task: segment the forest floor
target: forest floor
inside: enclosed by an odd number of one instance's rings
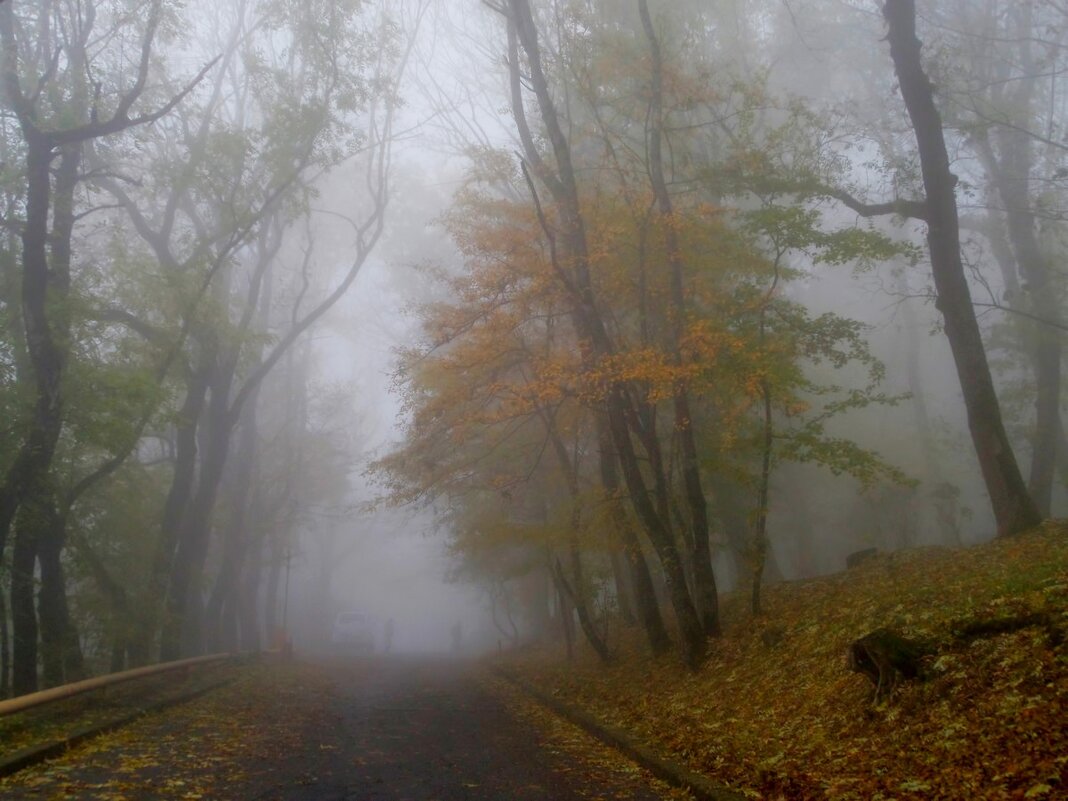
[[[723,602],[724,636],[713,643],[709,660],[697,673],[688,672],[675,654],[656,659],[647,655],[637,630],[614,634],[615,663],[602,667],[587,646],[568,664],[557,646],[526,649],[499,658],[500,666],[563,701],[631,734],[667,757],[752,797],[795,799],[1003,799],[1068,797],[1068,656],[1064,635],[1068,621],[1068,522],[1058,520],[1020,537],[962,549],[922,548],[878,556],[848,572],[766,588],[763,617],[754,621],[744,598],[727,596]],[[847,651],[853,640],[886,626],[930,644],[935,652],[925,659],[926,680],[904,683],[877,704],[868,678],[847,668]],[[972,638],[960,634],[969,623],[1013,620],[1036,614],[1050,624]]]

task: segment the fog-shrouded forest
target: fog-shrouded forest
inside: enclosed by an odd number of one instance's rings
[[[1068,4],[1055,0],[41,0],[0,1],[0,698],[151,663],[210,653],[284,647],[325,653],[339,613],[362,612],[404,652],[497,651],[553,640],[611,661],[619,628],[638,630],[644,648],[699,670],[722,631],[721,595],[736,593],[755,620],[769,613],[763,588],[845,570],[847,557],[931,546],[958,548],[1016,535],[1068,511],[1065,364],[1068,243]]]

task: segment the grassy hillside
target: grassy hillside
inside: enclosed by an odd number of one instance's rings
[[[617,664],[605,669],[587,652],[568,665],[557,650],[526,651],[504,659],[513,671],[646,741],[697,770],[761,798],[871,798],[976,799],[1068,797],[1068,655],[1062,635],[1068,622],[1068,523],[1061,521],[1014,539],[957,550],[928,548],[880,556],[853,570],[837,575],[772,587],[766,592],[766,618],[753,622],[740,598],[725,599],[726,633],[701,671],[689,674],[674,656],[656,660],[644,655],[636,630],[616,637]],[[925,660],[928,680],[901,685],[885,700],[874,704],[869,680],[847,668],[846,654],[851,641],[884,626],[929,643],[936,652]],[[970,639],[960,635],[966,623],[1014,618],[1038,612],[1052,624]]]

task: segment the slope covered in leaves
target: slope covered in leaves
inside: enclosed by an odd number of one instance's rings
[[[1018,538],[957,550],[928,548],[883,555],[850,572],[768,588],[765,618],[754,622],[740,598],[726,598],[726,631],[701,671],[690,673],[670,657],[656,661],[644,654],[636,631],[616,637],[616,664],[604,669],[587,653],[569,665],[554,651],[526,652],[508,659],[509,669],[644,740],[695,769],[757,797],[863,799],[895,798],[956,799],[1051,798],[1068,794],[1068,656],[1062,636],[1068,618],[1068,528],[1062,521]],[[888,700],[873,704],[871,683],[846,667],[848,644],[879,627],[893,627],[910,637],[929,641],[937,651],[927,660],[928,680],[902,685]],[[967,639],[959,635],[963,623],[1015,617],[1040,611],[1053,627],[1026,627],[1011,633]]]

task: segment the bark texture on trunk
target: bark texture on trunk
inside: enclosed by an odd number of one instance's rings
[[[228,405],[230,382],[228,365],[217,369],[211,384],[211,395],[206,412],[205,451],[199,467],[197,489],[183,518],[169,582],[167,600],[167,614],[164,624],[161,643],[161,658],[166,661],[185,656],[194,656],[203,652],[203,573],[210,543],[211,519],[231,442],[231,424]]]
[[[687,317],[684,266],[675,225],[673,203],[664,174],[662,150],[663,115],[663,66],[660,44],[653,27],[646,0],[638,0],[639,12],[651,55],[651,89],[649,121],[647,128],[647,147],[650,181],[663,224],[670,278],[671,308],[671,356],[676,365],[682,365],[681,343],[685,335]],[[690,518],[692,558],[696,600],[706,635],[717,636],[721,633],[718,604],[718,593],[711,558],[707,503],[702,485],[692,410],[687,386],[681,381],[674,388],[673,402],[675,431],[681,447],[684,493]]]
[[[64,408],[63,385],[69,336],[70,235],[73,224],[72,195],[76,184],[80,150],[77,146],[63,147],[57,172],[54,199],[51,166],[57,151],[49,138],[41,132],[24,131],[27,141],[27,176],[26,219],[22,233],[22,309],[29,369],[34,381],[35,399],[29,430],[7,480],[12,483],[10,510],[3,510],[4,516],[17,512],[11,600],[14,628],[13,691],[17,694],[37,690],[38,623],[33,604],[34,576],[39,549],[46,541],[51,555],[63,542],[56,543],[55,497],[51,479],[52,461],[63,424]],[[62,571],[48,570],[46,598],[53,598],[56,592],[64,593]],[[45,623],[52,642],[61,641],[64,633],[53,630],[57,620],[54,605],[46,609]],[[61,647],[52,651],[60,661],[49,663],[49,681],[62,677]],[[10,525],[10,517],[0,523]]]
[[[927,236],[937,297],[936,307],[942,313],[946,335],[951,347],[967,413],[970,432],[990,498],[999,536],[1016,534],[1037,524],[1041,518],[1020,472],[1006,433],[961,258],[959,220],[955,195],[956,177],[952,174],[944,138],[941,118],[934,102],[932,87],[920,61],[921,44],[916,36],[915,0],[886,0],[883,11],[888,27],[887,37],[898,80],[917,141],[926,196]]]
[[[46,685],[53,686],[81,678],[84,668],[79,642],[69,611],[62,558],[66,543],[66,516],[60,513],[49,466],[47,484],[39,487],[39,514],[32,516],[41,526],[35,535],[41,572],[41,581],[38,597],[43,674]],[[71,326],[68,307],[71,269],[71,246],[75,221],[74,210],[74,192],[77,185],[81,153],[81,145],[69,145],[62,148],[55,175],[50,257],[49,261],[51,293],[49,312],[55,346],[53,356],[42,364],[32,359],[36,371],[43,368],[58,387],[65,379]],[[63,425],[62,398],[54,422],[56,440]]]
[[[15,696],[35,692],[38,688],[38,624],[34,602],[34,576],[37,553],[37,543],[28,532],[37,528],[36,524],[28,519],[37,513],[35,503],[24,503],[20,505],[15,525],[16,534],[12,553],[10,598],[13,638],[12,691]]]
[[[659,606],[651,574],[638,537],[620,504],[619,494],[620,490],[615,452],[603,415],[598,415],[597,422],[601,479],[610,511],[610,518],[622,544],[631,580],[636,611],[653,654],[659,655],[670,649],[671,643]]]
[[[227,496],[231,507],[229,519],[222,531],[222,560],[205,609],[205,637],[209,650],[236,645],[236,618],[249,532],[248,523],[252,483],[255,466],[256,431],[255,401],[248,408],[238,432],[237,452],[233,461]]]

